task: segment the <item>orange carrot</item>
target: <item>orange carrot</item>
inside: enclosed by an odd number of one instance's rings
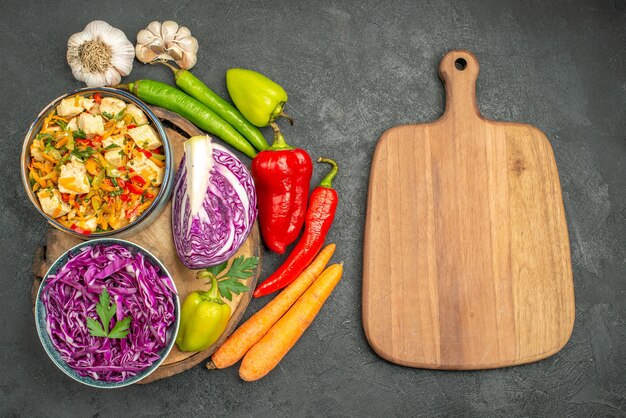
[[[219,369],[231,366],[240,360],[254,344],[258,342],[269,330],[289,309],[322,272],[335,251],[336,244],[329,244],[321,251],[310,265],[287,287],[277,296],[235,331],[212,356],[212,364]]]
[[[267,333],[263,338],[250,349],[243,359],[239,372],[241,378],[246,381],[252,381],[260,379],[272,370],[289,351],[312,322],[326,300],[341,278],[343,268],[342,264],[334,264],[327,268],[289,310]]]

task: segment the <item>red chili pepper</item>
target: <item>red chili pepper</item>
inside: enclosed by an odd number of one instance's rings
[[[151,199],[155,197],[155,195],[153,193],[147,192],[144,195],[144,197],[147,199]]]
[[[130,193],[127,189],[123,194],[120,195],[120,199],[123,201],[127,201],[130,200]]]
[[[100,93],[95,93],[93,96],[93,101],[94,99],[95,103],[100,104],[102,99],[102,97]]]
[[[338,170],[337,164],[331,159],[321,158],[317,161],[332,164],[332,170],[313,191],[311,195],[308,209],[306,215],[305,228],[302,236],[284,263],[254,291],[254,297],[262,297],[285,287],[295,279],[312,261],[323,246],[326,235],[332,224],[337,206],[338,197],[337,193],[332,187],[332,181]]]
[[[70,194],[68,193],[61,193],[62,200],[65,202],[69,202]]]
[[[126,184],[124,180],[120,178],[117,178],[117,182],[119,187],[123,189],[124,189]]]
[[[137,148],[138,151],[142,153],[148,158],[152,157],[153,153],[148,150],[143,149],[139,148]]]
[[[101,142],[102,140],[102,136],[98,135],[96,135],[92,140],[92,142]]]
[[[287,246],[295,241],[300,233],[306,212],[306,206],[312,172],[312,162],[310,156],[305,150],[289,146],[276,125],[272,124],[275,133],[273,144],[269,149],[259,152],[252,162],[251,170],[257,190],[258,207],[260,227],[264,242],[270,250],[280,254],[284,253]]]
[[[127,129],[130,129],[138,127],[134,124],[129,124],[128,126],[127,124]]]

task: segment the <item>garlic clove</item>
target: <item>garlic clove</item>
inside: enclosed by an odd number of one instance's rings
[[[143,45],[138,44],[136,47],[136,55],[139,61],[146,63],[150,62],[157,58],[159,54],[155,52],[150,48]]]
[[[180,40],[184,38],[191,37],[191,33],[189,29],[187,27],[183,26],[180,26],[178,30],[175,37],[176,40]]]
[[[121,80],[121,76],[120,72],[113,67],[111,67],[105,72],[106,85],[115,85],[119,84]],[[132,63],[131,66],[132,68]]]
[[[188,37],[186,38],[179,40],[181,41],[176,41],[179,46],[186,52],[189,53],[196,53],[198,50],[198,43],[195,37]]]
[[[134,58],[135,52],[133,47],[130,53],[127,52],[118,54],[113,54],[111,61],[112,65],[120,74],[124,76],[128,75],[132,71],[133,63],[132,59]]]
[[[161,23],[157,21],[154,21],[150,23],[146,29],[147,30],[154,34],[157,38],[161,39]]]
[[[83,32],[89,35],[90,39],[95,39],[103,35],[109,34],[108,33],[109,28],[113,28],[109,24],[103,21],[99,20],[95,20],[87,24]]]
[[[100,87],[106,85],[106,77],[104,73],[98,73],[84,72],[81,75],[84,77],[80,80],[85,82],[88,87]]]
[[[156,43],[149,45],[150,49],[154,52],[158,54],[161,54],[166,53],[166,48],[160,40],[158,43]]]
[[[159,42],[159,37],[150,31],[146,29],[144,29],[137,33],[137,43],[140,44],[149,44],[153,42]]]
[[[176,61],[181,60],[183,55],[183,50],[177,45],[173,43],[170,43],[166,49],[171,58]]]
[[[86,41],[87,41],[91,39],[90,35],[83,31],[83,32],[76,33],[74,34],[68,39],[68,44],[67,42],[68,47],[77,47],[79,46]]]
[[[185,53],[182,58],[181,60],[177,60],[176,62],[178,66],[182,69],[190,69],[196,64],[197,60],[197,55],[195,54],[189,54]]]
[[[172,41],[175,37],[178,30],[179,26],[176,22],[170,21],[164,21],[161,27],[161,33],[164,44],[165,43]]]

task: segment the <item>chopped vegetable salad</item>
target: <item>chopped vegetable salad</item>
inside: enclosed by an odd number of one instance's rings
[[[77,95],[66,98],[45,118],[42,127],[30,147],[29,180],[43,211],[66,227],[84,234],[117,230],[134,221],[152,205],[163,181],[165,169],[165,158],[162,142],[143,111],[135,105],[113,97],[104,97],[96,93],[91,95]]]

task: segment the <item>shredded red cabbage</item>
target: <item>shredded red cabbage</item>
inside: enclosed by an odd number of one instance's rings
[[[109,245],[98,244],[84,249],[80,253],[70,256],[66,264],[50,277],[42,294],[42,300],[46,309],[47,330],[54,346],[68,365],[82,376],[89,376],[94,379],[112,382],[121,382],[143,370],[160,358],[158,352],[167,345],[167,328],[175,321],[174,287],[169,278],[153,265],[140,253],[134,254],[119,244]],[[111,303],[116,303],[117,311],[114,320],[119,321],[128,316],[132,317],[129,335],[121,339],[91,336],[86,324],[87,316],[99,321],[95,307],[105,286],[111,297]]]

